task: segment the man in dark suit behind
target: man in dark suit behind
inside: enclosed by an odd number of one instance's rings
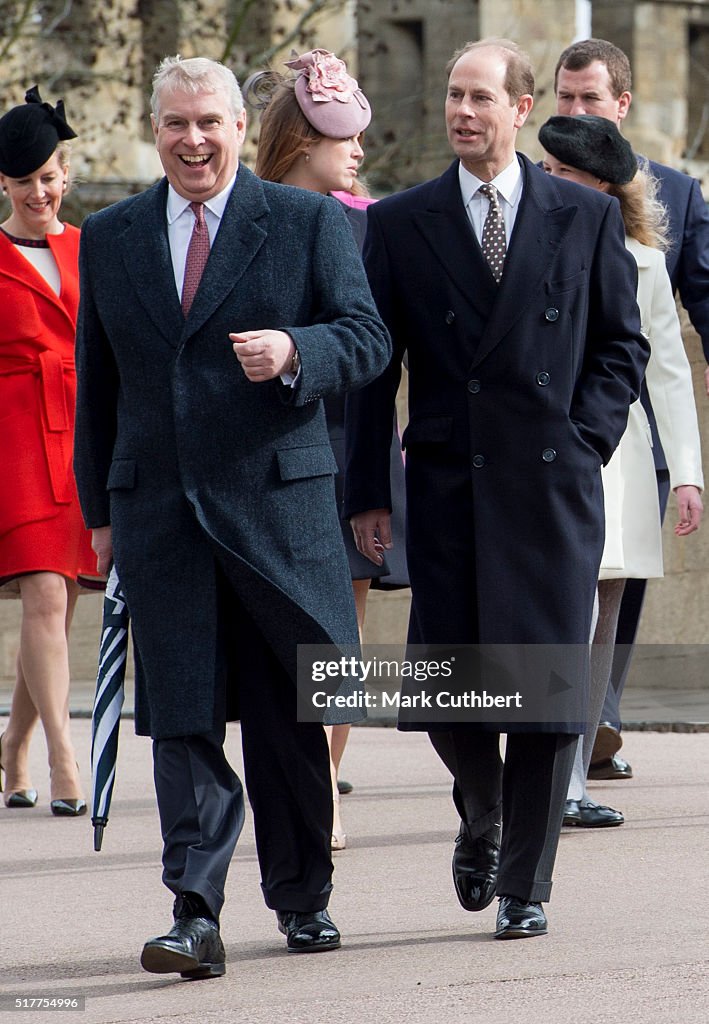
[[[82,505],[104,573],[113,557],[130,609],[136,653],[136,729],[153,737],[154,771],[163,840],[163,881],[175,895],[174,924],[169,933],[145,943],[141,963],[147,971],[201,978],[223,975],[226,961],[218,927],[227,870],[244,818],[243,787],[224,756],[225,721],[238,714],[265,901],[275,911],[290,952],[309,952],[339,947],[340,934],[326,912],[331,886],[332,803],[327,742],[321,724],[296,721],[296,648],[299,643],[357,643],[356,617],[333,489],[334,463],[321,398],[363,384],[385,368],[391,349],[386,331],[376,311],[350,228],[336,200],[261,181],[238,161],[246,125],[240,90],[232,72],[212,60],[163,60],[154,80],[153,130],[166,177],[149,190],[87,218],[82,234],[80,311],[77,342],[78,400],[75,467]]]
[[[604,527],[600,466],[609,459],[625,428],[629,404],[637,397],[648,352],[635,301],[636,271],[625,249],[618,203],[601,193],[550,178],[515,151],[516,136],[532,108],[534,81],[528,58],[509,40],[486,40],[468,45],[451,60],[445,111],[448,137],[457,159],[441,177],[370,206],[364,257],[375,300],[392,335],[395,353],[384,376],[348,397],[346,503],[360,551],[375,561],[390,543],[387,439],[403,354],[408,350],[410,419],[405,435],[407,487],[407,545],[412,591],[409,643],[429,645],[574,645],[587,652]],[[454,779],[454,800],[461,819],[453,860],[455,890],[465,910],[482,910],[499,894],[496,936],[503,939],[544,934],[547,925],[541,902],[547,901],[579,722],[548,719],[502,727],[508,733],[504,768],[499,755],[499,724],[458,722],[450,726],[420,722]]]
[[[648,161],[650,174],[659,182],[658,197],[667,209],[671,244],[666,254],[666,264],[673,290],[678,293],[701,340],[705,357],[709,364],[709,210],[696,179],[654,161]],[[555,71],[555,91],[558,114],[572,116],[591,114],[612,120],[620,129],[630,109],[632,81],[630,62],[624,52],[607,40],[592,38],[573,43],[561,53]],[[600,779],[624,779],[632,776],[631,766],[616,753],[622,744],[620,702],[629,669],[646,589],[646,580],[627,580],[620,611],[613,670],[594,750],[589,777]],[[668,467],[656,427],[647,389],[643,386],[642,399],[650,420],[661,513],[664,517],[670,487]],[[709,395],[709,366],[705,372],[706,391]]]

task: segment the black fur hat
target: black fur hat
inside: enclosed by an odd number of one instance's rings
[[[636,174],[638,167],[637,160],[629,143],[621,134],[614,123],[602,117],[590,115],[552,116],[539,129],[538,138],[545,150],[557,159],[578,169],[586,171],[604,181],[620,185],[629,182]]]

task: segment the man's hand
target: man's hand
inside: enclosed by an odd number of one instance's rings
[[[679,485],[675,490],[678,506],[679,520],[674,529],[675,536],[686,536],[696,531],[700,526],[703,510],[703,506],[699,490],[695,485]]]
[[[376,565],[381,565],[383,561],[382,550],[389,550],[393,548],[391,536],[390,513],[387,509],[376,509],[357,514],[351,517],[350,522],[358,551]]]
[[[92,529],[92,547],[98,558],[98,573],[104,576],[108,576],[110,569],[113,556],[112,539],[112,534],[111,525],[98,528]]]
[[[289,371],[295,350],[295,346],[291,338],[286,332],[272,330],[249,331],[242,334],[230,333],[229,338],[234,342],[233,349],[248,379],[253,382],[262,382],[276,378]]]
[[[705,387],[707,395],[709,396],[709,368],[708,366],[704,373]]]

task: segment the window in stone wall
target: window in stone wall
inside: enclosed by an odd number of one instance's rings
[[[157,66],[164,56],[177,53],[179,49],[179,3],[174,0],[138,0],[138,14],[142,27],[142,79],[145,115],[143,119],[143,133],[146,141],[153,141],[153,135],[150,122],[150,99],[152,91],[152,78]]]
[[[688,121],[686,158],[693,160],[709,160],[709,25],[689,24],[689,42]]]

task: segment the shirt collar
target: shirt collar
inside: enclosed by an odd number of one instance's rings
[[[190,200],[186,199],[177,193],[170,183],[168,187],[167,212],[167,220],[170,225],[181,216],[190,204]],[[221,221],[229,196],[234,186],[236,178],[236,172],[223,191],[204,202],[205,207]]]
[[[522,174],[519,159],[515,156],[512,162],[489,183],[495,186],[499,194],[511,207],[517,202],[522,186]],[[477,193],[479,188],[484,182],[465,168],[459,161],[459,180],[464,207],[467,207],[471,200]]]

